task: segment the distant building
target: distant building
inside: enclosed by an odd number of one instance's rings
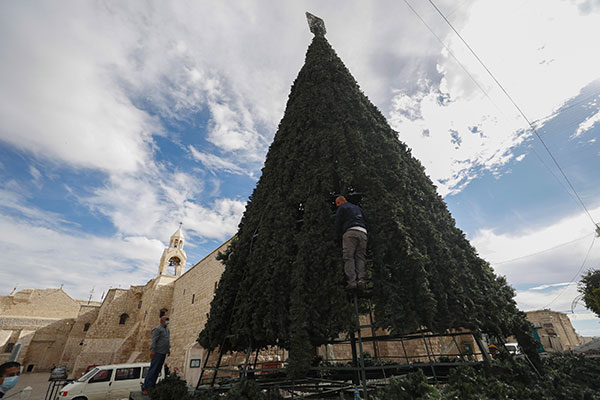
[[[545,351],[550,352],[554,352],[569,351],[583,344],[583,340],[576,333],[567,314],[547,309],[531,311],[526,313],[528,319],[533,325],[540,339]]]

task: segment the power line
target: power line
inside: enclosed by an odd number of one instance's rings
[[[502,112],[498,106],[494,102],[485,90],[470,73],[466,68],[458,59],[451,50],[435,32],[412,6],[408,0],[404,0],[404,1],[412,12],[414,13],[423,24],[448,52],[451,56],[463,70],[468,76],[490,101],[500,112]]]
[[[503,92],[527,123],[538,138],[567,182],[569,186],[576,196],[595,228],[598,227],[592,216],[568,178],[556,159],[546,144],[533,125],[522,110],[492,73],[462,36],[454,27],[432,0],[428,0],[429,2],[460,39],[486,71]]]
[[[492,262],[489,264],[494,266],[512,262],[516,261],[533,256],[547,252],[555,249],[581,240],[586,238],[591,235],[589,234],[586,235],[581,237],[552,247],[550,248],[533,253],[511,259],[493,263]]]
[[[551,118],[563,112],[589,101],[592,98],[596,96],[600,95],[600,91],[593,93],[574,103],[572,103],[567,106],[562,107],[550,114],[541,118],[532,121],[532,125],[537,123]]]
[[[596,238],[595,234],[582,264],[577,272],[571,279],[569,282],[561,292],[549,303],[545,306],[543,308],[547,308],[563,294],[571,284],[579,275],[584,267],[590,254],[596,239]]]

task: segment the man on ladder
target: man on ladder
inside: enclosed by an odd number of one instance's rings
[[[337,235],[342,237],[343,256],[344,264],[344,271],[347,278],[347,289],[352,290],[365,288],[365,264],[367,244],[367,224],[362,210],[360,207],[348,202],[344,196],[337,196],[336,201],[337,209],[335,223]]]

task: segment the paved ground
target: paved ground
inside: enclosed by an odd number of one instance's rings
[[[48,380],[49,376],[49,372],[45,372],[41,373],[23,373],[20,377],[18,383],[15,388],[8,392],[5,397],[13,394],[22,390],[28,386],[32,387],[33,391],[32,389],[30,400],[44,400],[48,387],[50,383]],[[17,395],[10,398],[9,400],[19,400],[21,395]]]

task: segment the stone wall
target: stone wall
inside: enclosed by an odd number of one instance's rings
[[[61,319],[66,318],[76,318],[79,312],[80,304],[69,296],[61,289],[25,289],[8,296],[0,296],[0,317],[12,316],[27,317],[35,317]]]
[[[229,244],[230,239],[192,267],[175,281],[173,295],[173,309],[170,314],[171,348],[171,356],[166,360],[170,367],[176,369],[189,379],[193,378],[197,371],[190,371],[189,364],[190,360],[202,356],[202,349],[195,344],[199,333],[205,325],[217,284],[224,270],[223,264],[216,259],[217,253],[224,251]]]
[[[42,328],[36,330],[26,352],[25,351],[22,363],[26,371],[31,372],[50,371],[52,367],[59,365],[65,344],[74,325],[76,319],[60,319]]]
[[[24,365],[25,370],[35,371],[48,370],[53,363],[58,364],[61,358],[62,348],[80,308],[80,303],[70,297],[61,289],[25,289],[7,296],[0,296],[0,362],[7,361],[11,353],[6,351],[9,343],[22,343],[21,351],[17,360]]]
[[[91,365],[97,365],[136,362],[150,362],[149,350],[151,339],[151,330],[158,325],[161,310],[169,315],[174,287],[173,282],[175,278],[162,276],[150,281],[145,286],[132,286],[128,289],[110,289],[96,314],[83,314],[78,320],[77,336],[73,336],[65,347],[65,355],[72,359],[74,354],[77,353],[76,346],[81,348],[74,357],[71,377],[78,377]],[[80,333],[87,320],[93,320],[89,329],[82,338]],[[124,324],[120,324],[122,315],[127,315]]]
[[[98,312],[97,317],[85,336],[81,351],[74,364],[71,377],[78,377],[90,365],[112,364],[119,357],[119,350],[128,337],[136,333],[138,325],[138,304],[141,299],[141,294],[131,290],[119,289],[111,289],[107,294]],[[121,315],[127,315],[126,319],[121,323]]]
[[[67,365],[68,371],[72,371],[76,360],[83,348],[84,340],[91,326],[95,321],[98,315],[100,307],[99,305],[83,305],[67,339],[61,356],[60,365]]]
[[[563,313],[552,311],[548,309],[532,311],[526,313],[527,319],[534,324],[539,335],[545,350],[549,352],[557,352],[570,350],[582,344],[581,340],[575,331],[567,315]]]

